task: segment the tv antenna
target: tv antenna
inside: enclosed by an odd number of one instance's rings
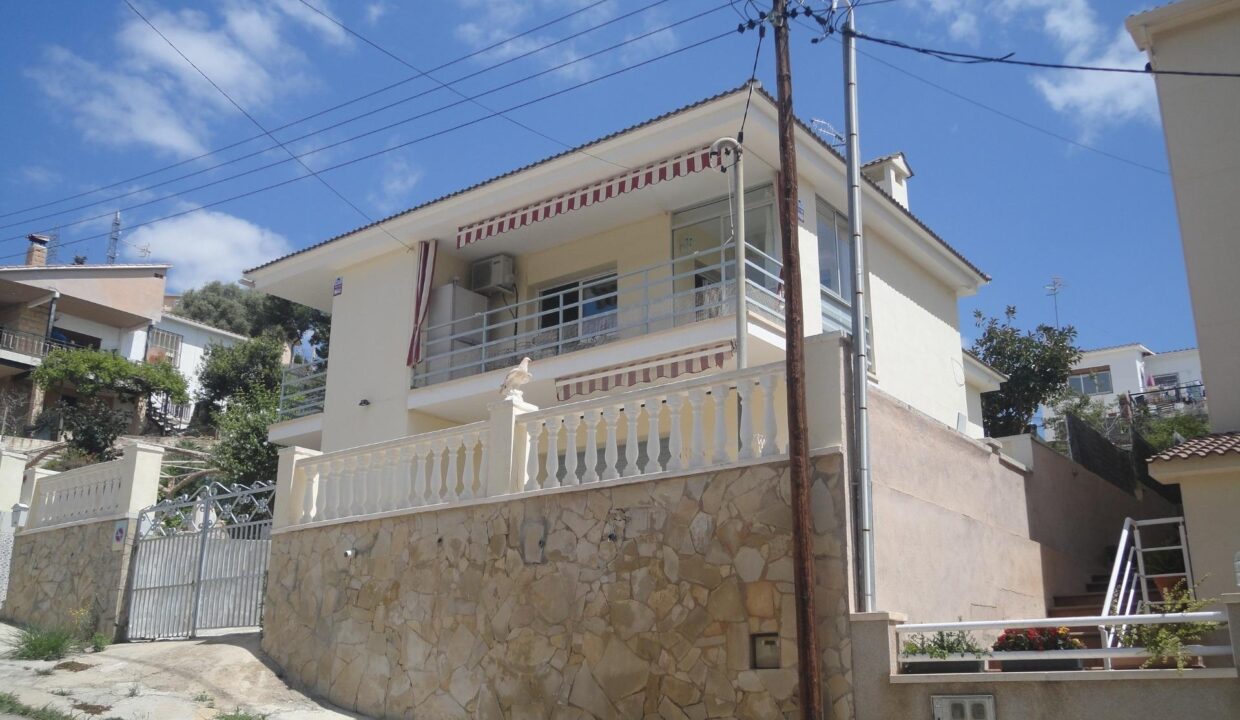
[[[839,147],[845,144],[846,138],[839,132],[827,121],[822,119],[814,118],[812,121],[812,127],[815,132],[827,139],[832,147]]]
[[[1062,289],[1066,287],[1066,284],[1060,276],[1052,276],[1050,283],[1045,286],[1046,294],[1052,297],[1054,309],[1055,326],[1058,330],[1060,326],[1058,307],[1058,295]]]

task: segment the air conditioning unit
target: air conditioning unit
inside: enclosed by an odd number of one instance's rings
[[[515,290],[514,259],[511,255],[500,254],[475,262],[471,268],[471,290],[487,295],[491,295],[505,292],[510,293]]]
[[[948,695],[944,696],[931,696],[934,720],[996,720],[994,701],[993,695]]]

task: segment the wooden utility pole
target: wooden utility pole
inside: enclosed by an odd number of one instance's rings
[[[793,523],[794,569],[798,655],[799,693],[802,716],[805,720],[823,720],[823,702],[815,617],[812,524],[810,510],[811,477],[808,445],[805,382],[802,289],[798,242],[797,176],[788,25],[787,0],[773,0],[771,19],[775,32],[775,42],[780,168],[778,193],[785,297],[786,381],[789,436],[789,458]]]

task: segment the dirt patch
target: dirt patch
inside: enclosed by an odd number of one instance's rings
[[[80,672],[95,666],[75,661],[65,661],[53,666],[53,670],[67,670],[73,672]]]
[[[94,716],[103,714],[111,709],[111,706],[86,703],[74,703],[73,708],[86,714]]]

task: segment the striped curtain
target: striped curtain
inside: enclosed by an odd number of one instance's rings
[[[423,330],[428,313],[430,296],[437,249],[437,240],[419,241],[416,249],[417,257],[417,269],[414,302],[413,326],[406,364],[411,367],[421,361],[423,350]]]

